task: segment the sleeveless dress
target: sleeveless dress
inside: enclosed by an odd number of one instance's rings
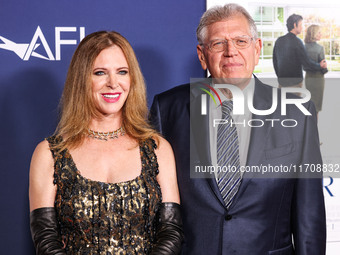
[[[142,165],[141,174],[133,180],[116,183],[106,183],[88,179],[81,175],[74,162],[71,155],[67,149],[59,153],[51,149],[54,160],[54,183],[57,187],[55,206],[60,233],[67,254],[89,255],[94,254],[104,255],[125,254],[148,254],[151,250],[155,238],[156,224],[156,216],[162,199],[159,185],[156,179],[158,172],[158,164],[154,150],[156,146],[154,140],[150,139],[140,144],[140,154]],[[61,137],[52,136],[47,139],[50,146],[61,141]]]

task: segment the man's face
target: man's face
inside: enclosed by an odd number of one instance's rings
[[[231,39],[237,37],[247,36],[252,37],[247,19],[243,15],[239,14],[219,22],[214,23],[207,27],[206,36],[203,43],[206,45],[213,40],[220,39],[227,39],[228,43],[226,49],[220,52],[213,52],[206,46],[198,45],[197,48],[198,57],[204,70],[208,69],[213,78],[246,78],[248,79],[252,77],[253,70],[258,63],[261,49],[261,40],[257,39],[256,41],[252,40],[250,46],[244,49],[236,49]]]

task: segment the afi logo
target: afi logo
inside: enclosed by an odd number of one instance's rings
[[[78,40],[68,40],[62,39],[62,33],[71,32],[77,32],[77,27],[55,27],[55,56],[54,56],[48,43],[40,27],[38,26],[32,38],[30,43],[16,43],[4,37],[0,36],[0,48],[7,50],[12,51],[19,56],[22,60],[27,61],[29,60],[31,56],[34,57],[47,60],[54,61],[54,60],[59,61],[61,60],[61,45],[76,45]],[[79,42],[85,37],[85,27],[79,27]],[[45,53],[44,55],[40,54],[36,51],[40,46],[44,49]]]

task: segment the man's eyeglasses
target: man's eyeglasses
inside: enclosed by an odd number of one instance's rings
[[[207,44],[202,44],[205,46],[213,52],[219,52],[224,51],[227,49],[229,40],[225,39],[217,39],[212,41],[211,41]],[[230,39],[233,43],[234,47],[238,49],[245,49],[249,47],[253,39],[253,37],[247,36],[243,36],[241,37],[237,37]]]

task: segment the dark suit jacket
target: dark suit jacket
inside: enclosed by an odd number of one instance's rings
[[[324,201],[321,175],[316,178],[254,178],[253,173],[245,173],[238,192],[228,211],[224,205],[215,179],[190,178],[190,139],[192,143],[205,136],[207,143],[195,147],[196,152],[191,151],[191,161],[200,161],[204,164],[210,161],[209,142],[206,133],[208,121],[202,117],[201,128],[195,129],[190,123],[189,112],[190,104],[196,104],[200,98],[200,92],[191,92],[187,83],[155,96],[151,109],[151,120],[155,126],[171,144],[175,154],[181,203],[183,210],[185,241],[181,254],[209,255],[228,254],[258,255],[269,254],[277,254],[321,255],[325,253],[326,234]],[[268,121],[262,128],[252,128],[247,161],[247,166],[258,165],[288,165],[315,164],[322,163],[319,147],[318,133],[315,116],[304,116],[297,107],[292,105],[287,108],[287,116],[281,116],[281,108],[279,103],[277,110],[270,116],[257,116],[253,115],[253,119],[294,119],[298,121],[298,125],[293,128],[285,128],[280,125],[271,126]],[[272,104],[272,87],[263,84],[256,79],[254,98],[254,108],[259,109],[269,109]],[[313,104],[309,103],[304,105],[310,112],[315,113]],[[295,239],[292,243],[292,234]]]

